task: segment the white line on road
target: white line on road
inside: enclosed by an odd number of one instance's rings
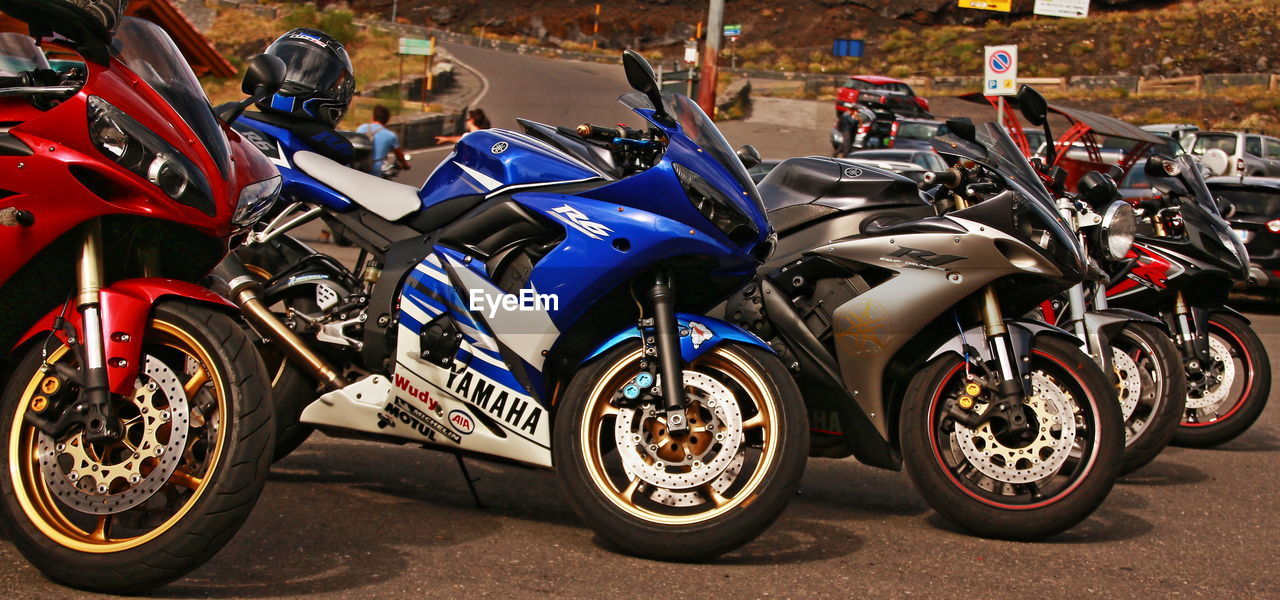
[[[454,63],[470,71],[480,79],[482,86],[480,93],[470,102],[471,106],[479,106],[480,102],[487,94],[490,88],[490,84],[487,78],[477,69],[460,60],[454,54],[453,59]],[[453,148],[453,144],[446,144],[438,146],[410,152],[409,155],[418,155],[445,150],[449,150]]]

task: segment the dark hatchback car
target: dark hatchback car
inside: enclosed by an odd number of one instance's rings
[[[932,138],[946,134],[947,130],[944,121],[932,120],[900,118],[897,122],[894,133],[891,147],[900,150],[931,150],[932,146],[930,142]]]
[[[1260,288],[1265,288],[1273,294],[1280,294],[1280,178],[1246,177],[1214,177],[1207,180],[1208,187],[1213,194],[1229,202],[1233,210],[1229,209],[1227,218],[1232,228],[1245,244],[1250,256],[1250,279],[1252,284]]]

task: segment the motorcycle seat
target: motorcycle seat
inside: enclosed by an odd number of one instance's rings
[[[819,156],[788,158],[772,170],[757,186],[771,222],[779,233],[802,226],[837,212],[847,212],[891,206],[921,206],[926,204],[912,180],[887,171]]]
[[[301,171],[336,190],[379,217],[392,222],[398,221],[421,210],[423,203],[419,197],[417,188],[383,179],[368,173],[349,168],[319,154],[306,151],[295,153],[293,157],[294,163]]]

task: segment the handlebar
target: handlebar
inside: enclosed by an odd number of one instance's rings
[[[964,177],[961,172],[954,168],[947,171],[938,172],[930,171],[924,173],[920,186],[922,188],[940,185],[953,189],[961,184]]]
[[[577,126],[576,133],[585,139],[610,142],[620,138],[625,139],[641,139],[645,133],[642,131],[623,126],[612,128],[585,123]]]

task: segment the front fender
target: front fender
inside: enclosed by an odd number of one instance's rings
[[[177,298],[237,310],[230,302],[207,289],[187,282],[157,278],[140,278],[120,281],[102,289],[100,294],[101,322],[109,386],[112,393],[126,395],[133,393],[141,361],[142,341],[153,306],[164,298]],[[45,335],[54,329],[54,321],[63,310],[58,306],[27,331],[15,347],[21,347],[40,335]],[[79,331],[82,327],[82,316],[74,307],[66,310],[64,318]],[[59,339],[65,343],[63,332],[57,332]]]
[[[1031,346],[1035,338],[1045,334],[1069,341],[1074,345],[1079,346],[1083,343],[1079,338],[1064,329],[1038,321],[1018,318],[1005,320],[1011,342],[1018,360],[1030,355]],[[958,334],[937,348],[924,363],[929,363],[946,354],[951,353],[963,358],[965,354],[965,342],[976,350],[984,361],[993,361],[982,326],[976,326],[962,334]]]
[[[677,313],[682,357],[686,365],[722,343],[734,341],[756,346],[773,353],[773,349],[753,334],[735,325],[714,318],[683,313]],[[619,332],[606,340],[584,358],[582,364],[587,363],[615,347],[631,340],[639,340],[641,336],[639,327],[633,327]]]
[[[1209,315],[1218,314],[1225,314],[1233,316],[1241,320],[1246,324],[1251,324],[1251,322],[1245,315],[1234,309],[1226,306],[1218,306],[1216,307],[1206,309]]]
[[[1140,322],[1155,325],[1167,334],[1169,330],[1168,326],[1163,320],[1138,311],[1127,309],[1110,308],[1086,311],[1083,322],[1087,338],[1087,352],[1106,374],[1112,371],[1110,346],[1112,338],[1129,323]]]

